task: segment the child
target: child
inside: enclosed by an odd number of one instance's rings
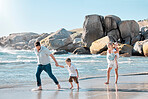
[[[72,85],[73,79],[77,85],[77,89],[79,89],[79,84],[78,79],[79,75],[78,77],[78,71],[75,66],[71,63],[71,59],[69,58],[67,58],[66,61],[65,61],[68,66],[65,67],[69,72],[69,77],[70,75],[69,81],[71,85],[70,89],[74,88],[73,87],[73,83]],[[63,67],[65,66],[57,65],[60,67],[65,68]]]
[[[105,84],[109,84],[109,79],[110,79],[110,72],[112,68],[115,67],[115,60],[117,59],[115,57],[117,56],[115,55],[116,51],[113,49],[113,45],[112,42],[110,42],[108,43],[108,50],[107,50],[107,63],[108,63],[108,71],[107,71],[107,82]],[[115,73],[117,71],[117,69],[115,69]],[[116,82],[115,83],[117,83],[117,78],[116,78]],[[118,75],[116,74],[116,75]],[[117,76],[116,76],[117,77]]]
[[[117,85],[118,77],[118,60],[120,56],[119,57],[119,52],[118,43],[116,42],[114,43],[115,55],[115,60],[116,66],[115,70],[116,76],[116,82],[115,82]]]

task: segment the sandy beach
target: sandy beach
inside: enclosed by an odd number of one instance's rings
[[[76,84],[73,90],[70,90],[69,87],[70,87],[68,81],[66,82],[60,82],[62,88],[59,90],[57,90],[55,85],[52,83],[47,84],[43,85],[43,90],[41,91],[32,91],[30,90],[36,86],[19,86],[10,88],[6,88],[0,89],[0,99],[147,99],[148,95],[148,76],[144,74],[140,75],[129,75],[125,76],[121,75],[119,77],[119,82],[116,86],[114,83],[114,78],[112,75],[109,85],[104,85],[104,83],[106,80],[106,78],[102,77],[92,77],[78,80],[80,81],[80,87],[79,92],[76,88]]]

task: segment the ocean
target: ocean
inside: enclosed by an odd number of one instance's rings
[[[36,79],[35,75],[37,66],[37,60],[34,52],[33,51],[19,50],[12,50],[0,48],[0,89],[5,88],[13,87],[18,86],[23,86],[36,85]],[[73,64],[77,67],[79,74],[79,79],[82,79],[94,77],[105,77],[106,75],[107,69],[107,65],[106,56],[96,55],[75,55],[70,53],[68,54],[58,55],[54,55],[60,65],[66,65],[65,63],[65,59],[67,58],[71,58]],[[139,57],[133,56],[131,57],[120,57],[118,61],[119,63],[119,74],[132,74],[137,73],[135,74],[141,73],[148,72],[148,58],[146,57]],[[69,75],[67,69],[58,67],[56,67],[53,60],[51,59],[50,63],[51,62],[53,73],[57,78],[60,81],[68,81]],[[53,83],[53,82],[48,76],[45,72],[42,72],[41,76],[43,84]],[[114,70],[112,70],[111,75],[114,75]]]

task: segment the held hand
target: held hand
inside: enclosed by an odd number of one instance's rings
[[[57,63],[54,64],[58,67],[60,65]]]

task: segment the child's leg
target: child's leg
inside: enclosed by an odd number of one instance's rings
[[[79,84],[77,76],[76,78],[75,76],[74,80],[77,85],[77,89],[79,89]]]
[[[112,67],[109,67],[107,73],[107,82],[104,84],[109,84],[110,74],[110,70],[111,72]]]
[[[71,76],[70,75],[69,81],[71,85],[70,89],[74,88],[73,87],[72,81],[73,83],[73,81]]]
[[[70,83],[71,85],[70,89],[74,88],[73,87],[73,85],[71,81]]]
[[[115,69],[116,79],[115,84],[117,84],[118,78],[118,68]]]

